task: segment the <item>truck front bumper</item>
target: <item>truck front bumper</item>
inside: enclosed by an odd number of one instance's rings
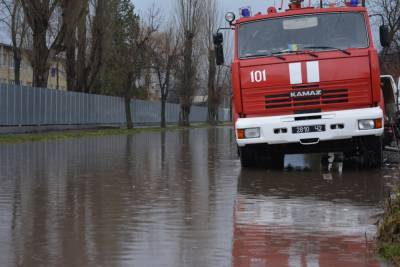
[[[299,143],[305,145],[309,145],[316,144],[323,141],[328,141],[346,139],[350,139],[354,137],[367,136],[380,136],[384,133],[383,120],[383,113],[380,107],[356,109],[349,110],[298,115],[276,116],[265,117],[243,118],[238,119],[236,123],[236,129],[246,129],[259,128],[259,137],[251,138],[239,139],[236,130],[236,139],[239,147],[254,144],[271,144],[269,145]],[[382,127],[377,129],[363,130],[359,130],[359,120],[368,120],[370,119],[382,119]],[[319,132],[297,133],[293,133],[293,127],[306,126],[314,126],[317,125],[324,125],[326,130]]]

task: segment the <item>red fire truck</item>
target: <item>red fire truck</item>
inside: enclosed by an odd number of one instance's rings
[[[365,3],[352,0],[342,7],[330,6],[326,8],[303,7],[303,0],[291,0],[287,10],[279,13],[275,7],[270,7],[266,13],[251,14],[250,8],[241,8],[241,17],[236,20],[234,13],[228,13],[225,18],[230,24],[230,28],[222,28],[214,36],[217,65],[224,65],[222,29],[234,29],[234,55],[231,67],[236,139],[242,166],[249,167],[260,164],[272,168],[283,168],[284,155],[290,153],[344,152],[346,156],[357,156],[366,167],[380,167],[382,160],[382,142],[384,131],[384,104],[380,81],[380,70],[378,54],[373,43],[373,36]],[[381,46],[388,46],[388,27],[382,24],[379,29]]]

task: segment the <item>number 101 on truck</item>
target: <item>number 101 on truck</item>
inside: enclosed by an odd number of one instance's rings
[[[252,15],[250,7],[242,8],[238,20],[234,13],[227,13],[225,18],[229,22],[230,28],[220,28],[214,37],[217,65],[224,65],[222,29],[234,30],[234,53],[231,70],[236,139],[242,166],[250,167],[261,162],[268,167],[283,168],[284,155],[290,153],[343,152],[348,156],[358,156],[365,165],[375,168],[380,167],[382,162],[382,137],[384,133],[384,104],[380,81],[380,71],[378,54],[373,43],[373,36],[367,10],[364,1],[350,0],[345,6],[313,7],[303,7],[302,0],[291,0],[288,9],[279,13],[275,7],[268,8],[267,12]],[[379,29],[381,46],[388,47],[388,27],[382,24]]]

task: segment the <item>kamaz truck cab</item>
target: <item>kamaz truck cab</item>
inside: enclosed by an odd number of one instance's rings
[[[384,112],[380,78],[380,70],[378,54],[375,48],[367,9],[354,0],[346,6],[324,8],[302,7],[302,0],[292,0],[287,10],[279,13],[274,7],[268,8],[268,13],[251,15],[249,8],[241,9],[241,18],[236,20],[234,13],[227,13],[226,18],[234,32],[234,55],[231,69],[236,138],[243,168],[261,164],[275,168],[283,168],[284,153],[343,152],[348,156],[359,156],[368,167],[380,167],[382,160],[382,138],[384,131]],[[217,64],[223,64],[223,37],[220,31],[214,36]],[[380,28],[381,46],[387,46],[388,28],[384,24]]]

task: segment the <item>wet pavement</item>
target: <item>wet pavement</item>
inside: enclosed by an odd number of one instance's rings
[[[197,129],[159,133],[145,133],[129,136],[117,136],[30,143],[0,145],[0,266],[236,266],[387,266],[374,253],[375,224],[382,209],[382,202],[390,188],[398,179],[398,166],[387,167],[381,171],[360,171],[348,169],[339,162],[327,167],[320,155],[294,155],[285,157],[286,171],[241,170],[232,130],[228,127],[208,129]]]

